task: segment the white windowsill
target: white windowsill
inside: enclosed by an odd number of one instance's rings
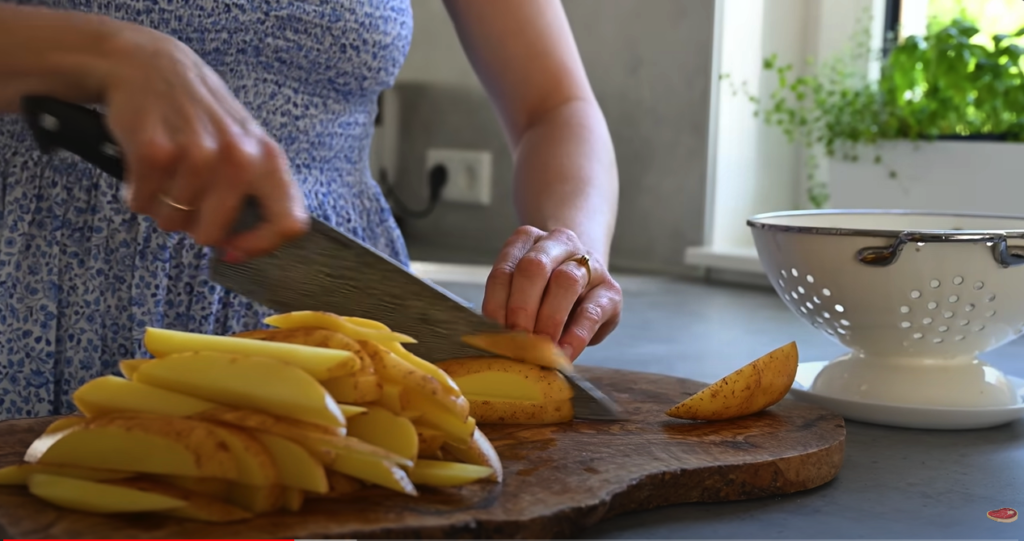
[[[755,248],[719,248],[707,246],[695,246],[686,249],[684,258],[685,264],[709,269],[756,274],[764,277],[765,273],[759,259]]]

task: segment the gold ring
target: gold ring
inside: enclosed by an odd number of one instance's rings
[[[195,210],[191,207],[186,206],[180,204],[173,201],[165,195],[161,194],[159,196],[162,201],[170,206],[183,211],[190,211]]]
[[[592,271],[590,262],[591,258],[585,254],[581,254],[569,260],[570,262],[574,262],[582,266],[586,271],[587,277],[587,281],[584,287],[588,286],[592,279]]]

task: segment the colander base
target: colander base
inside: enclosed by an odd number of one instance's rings
[[[901,428],[943,430],[966,430],[992,428],[1024,418],[1024,379],[1011,376],[1005,376],[1017,395],[1018,404],[1010,406],[977,408],[973,407],[937,407],[904,405],[843,398],[819,393],[811,390],[813,383],[818,376],[832,361],[815,362],[801,362],[798,368],[796,379],[790,392],[792,398],[827,408],[841,415],[848,420]]]

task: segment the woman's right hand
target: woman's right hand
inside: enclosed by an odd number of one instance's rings
[[[109,130],[122,149],[125,162],[126,198],[133,211],[153,217],[162,230],[187,232],[200,244],[222,248],[225,259],[235,262],[270,252],[284,242],[303,233],[309,225],[302,193],[292,178],[286,156],[226,86],[225,82],[188,47],[168,36],[140,27],[133,27],[119,36],[103,75],[103,100],[107,107]],[[263,220],[255,229],[236,235],[231,230],[247,195],[258,199]]]

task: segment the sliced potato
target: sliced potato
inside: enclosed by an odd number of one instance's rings
[[[339,332],[326,329],[311,327],[297,327],[295,328],[281,328],[247,331],[233,335],[234,337],[273,342],[279,342],[346,351],[353,353],[359,360],[359,367],[352,375],[363,374],[373,374],[372,363],[355,340]]]
[[[572,363],[561,349],[547,336],[528,333],[507,331],[507,332],[477,334],[462,337],[463,342],[470,346],[492,354],[568,373],[572,373]]]
[[[412,422],[407,419],[394,414],[380,406],[369,406],[366,414],[354,418],[349,421],[348,435],[387,450],[411,460],[415,460],[418,455],[418,441],[417,431]]]
[[[345,420],[336,403],[314,377],[293,365],[266,358],[237,356],[214,352],[181,353],[155,360],[140,367],[135,375],[134,381],[230,406],[254,410],[335,428],[345,428]]]
[[[254,487],[268,487],[278,484],[279,478],[277,465],[272,455],[262,442],[248,432],[231,426],[209,424],[226,443],[235,459],[239,473],[236,482],[241,485],[246,485]],[[245,509],[256,512],[248,507],[239,505]]]
[[[507,400],[540,402],[558,400],[571,399],[573,395],[572,387],[562,374],[557,371],[524,362],[501,358],[485,357],[457,359],[440,362],[436,365],[449,374],[454,380],[466,397],[483,396]]]
[[[381,377],[385,382],[393,383],[405,389],[413,389],[422,395],[431,399],[455,416],[464,420],[469,414],[469,404],[460,393],[453,392],[443,386],[440,381],[426,373],[413,367],[386,349],[374,343],[361,341],[360,345],[373,361],[377,375]]]
[[[88,419],[82,415],[71,415],[69,416],[60,418],[54,421],[45,429],[44,433],[50,433],[59,432],[76,425],[85,423]]]
[[[345,416],[346,420],[353,417],[367,413],[367,408],[363,406],[351,405],[353,404],[338,403],[338,406],[344,416]]]
[[[121,471],[236,480],[239,475],[239,468],[225,441],[206,423],[180,418],[134,415],[115,415],[95,419],[86,424],[74,426],[64,431],[51,434],[44,434],[35,440],[26,452],[25,461],[31,463],[71,466]]]
[[[416,430],[418,442],[418,457],[423,458],[439,458],[439,453],[445,441],[445,434],[438,430],[427,427],[416,426]]]
[[[354,373],[360,366],[360,359],[349,351],[321,348],[287,343],[271,342],[241,338],[174,331],[165,329],[147,328],[144,338],[144,343],[148,351],[157,358],[187,353],[203,352],[245,357],[258,357],[276,360],[299,368],[318,380],[324,380]]]
[[[459,445],[468,445],[476,423],[474,417],[469,417],[463,420],[453,415],[450,411],[443,408],[434,400],[420,393],[415,389],[405,388],[402,396],[404,409],[422,412],[422,416],[415,419],[417,424],[438,430],[445,434],[447,440]]]
[[[326,493],[329,489],[327,476],[323,464],[314,457],[302,446],[288,439],[269,433],[256,431],[252,434],[263,443],[273,457],[278,471],[280,482],[283,486],[309,491],[315,493]]]
[[[489,467],[494,473],[487,479],[502,483],[503,477],[503,467],[499,456],[490,441],[480,429],[476,427],[469,446],[461,447],[447,443],[442,446],[444,455],[450,455],[459,461],[470,464]]]
[[[120,371],[125,378],[130,380],[133,379],[134,374],[140,366],[151,361],[151,359],[135,359],[131,360],[124,360],[120,361],[119,366]]]
[[[799,358],[796,342],[791,342],[751,362],[707,387],[666,411],[666,415],[680,419],[710,421],[726,420],[754,414],[773,406],[784,398],[791,388],[796,376]]]
[[[409,473],[409,477],[415,484],[419,485],[443,487],[465,485],[494,475],[493,470],[489,467],[472,464],[424,459],[420,459]]]
[[[388,461],[351,454],[346,456],[339,456],[328,466],[332,470],[366,482],[412,496],[416,496],[417,492],[413,483],[403,469],[394,463]]]
[[[283,502],[282,502],[284,510],[291,512],[300,512],[303,506],[305,499],[305,493],[301,490],[293,488],[285,488],[283,491]]]
[[[94,481],[37,473],[30,476],[27,480],[28,491],[35,496],[54,505],[69,509],[99,514],[134,513],[169,511],[184,508],[189,504],[186,500],[120,486],[115,486]]]
[[[216,403],[111,375],[100,377],[90,380],[73,393],[72,398],[78,409],[88,417],[97,417],[117,413],[144,413],[177,417],[189,417],[209,409],[217,407]]]
[[[555,400],[543,402],[531,402],[493,399],[486,397],[469,397],[472,415],[482,424],[554,424],[572,421],[574,417],[574,411],[571,399]]]
[[[297,311],[268,317],[263,321],[268,325],[285,329],[303,327],[321,328],[335,331],[357,340],[367,340],[377,342],[392,341],[402,343],[416,343],[416,340],[406,335],[392,331],[382,324],[358,318],[351,318],[325,312],[311,311]]]
[[[163,485],[167,485],[183,489],[187,491],[221,500],[226,500],[231,486],[232,482],[222,479],[195,477],[185,477],[165,475],[148,475],[144,477],[154,481]]]
[[[24,463],[0,468],[0,487],[5,485],[12,486],[16,485],[21,486],[26,484],[29,477],[34,474],[41,474],[92,481],[101,481],[123,479],[136,475],[136,473],[111,470],[66,466]]]
[[[161,514],[205,522],[220,523],[234,522],[253,518],[253,515],[242,509],[208,496],[177,487],[168,485],[149,479],[130,479],[118,481],[109,481],[109,485],[154,495],[159,495],[184,501],[187,505],[169,510],[162,511]]]
[[[365,404],[374,402],[380,399],[383,391],[382,381],[376,374],[363,376],[355,375],[329,379],[321,383],[337,402],[349,404]]]
[[[227,502],[239,508],[255,514],[263,514],[279,510],[283,507],[285,490],[281,485],[266,486],[252,486],[237,484],[230,484],[227,496]]]
[[[441,383],[447,390],[447,391],[455,396],[459,396],[463,393],[449,375],[434,364],[422,359],[405,349],[401,343],[395,342],[383,342],[379,345],[388,350],[413,367],[431,376]]]

